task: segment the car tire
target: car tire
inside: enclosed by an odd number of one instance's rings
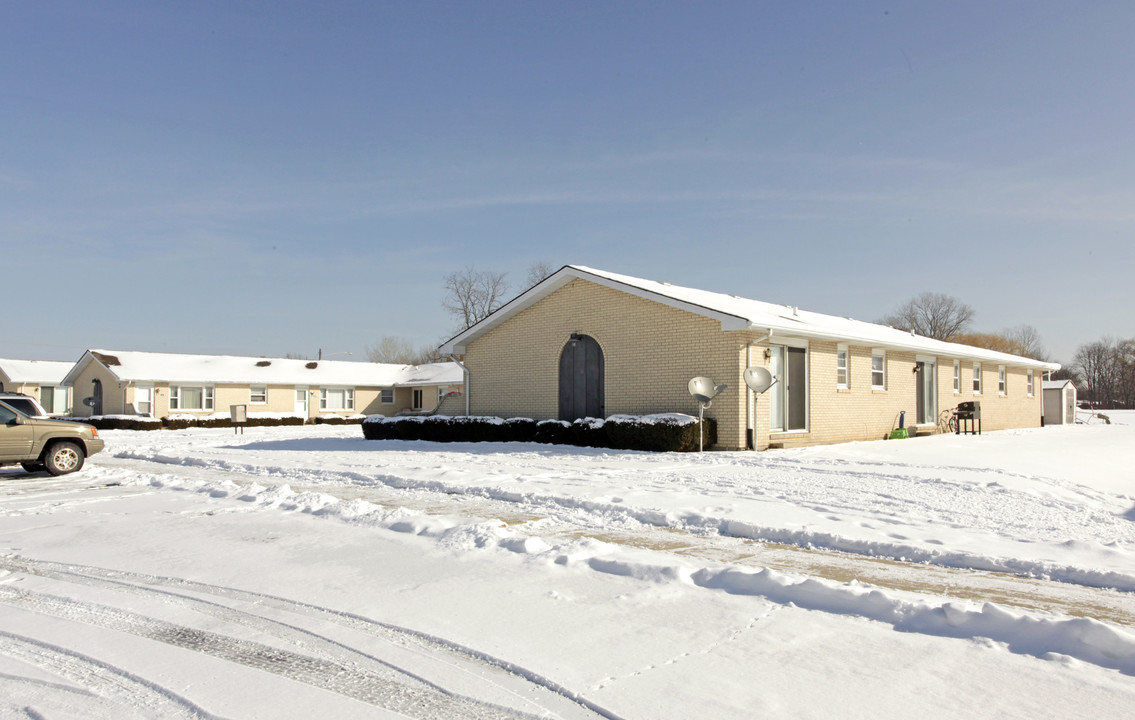
[[[82,448],[74,442],[65,441],[56,443],[50,447],[44,458],[44,466],[50,474],[56,476],[76,471],[82,468],[85,457]]]
[[[39,472],[44,470],[45,468],[44,464],[39,462],[21,462],[20,464],[26,472],[30,473],[34,473]]]

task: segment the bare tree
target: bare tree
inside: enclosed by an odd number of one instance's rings
[[[1123,407],[1128,408],[1135,408],[1135,339],[1129,339],[1118,343],[1116,348],[1118,364],[1118,381],[1117,396]]]
[[[1122,372],[1119,345],[1114,338],[1106,337],[1099,341],[1079,346],[1073,360],[1075,371],[1086,387],[1086,398],[1100,407],[1106,408],[1113,407],[1120,392],[1120,380]]]
[[[467,266],[463,270],[451,273],[446,276],[443,286],[444,291],[443,306],[457,321],[459,332],[467,329],[487,317],[504,303],[508,287],[504,273],[477,270],[472,266]]]
[[[953,336],[949,341],[1014,355],[1023,355],[1021,345],[1014,339],[1003,333],[961,333]]]
[[[941,293],[925,292],[908,301],[879,322],[901,330],[912,331],[922,336],[941,340],[948,340],[968,329],[975,314],[974,309],[955,298]]]
[[[1006,330],[999,333],[959,333],[951,337],[949,341],[1040,360],[1046,360],[1045,355],[1038,331],[1030,325],[1024,325]]]
[[[375,345],[365,347],[365,353],[368,361],[378,363],[408,364],[413,365],[420,364],[419,359],[420,353],[416,350],[411,342],[403,338],[392,336],[382,336]]]
[[[1025,324],[1004,331],[1005,335],[1016,343],[1019,351],[1016,353],[1022,356],[1047,362],[1048,358],[1039,331],[1031,325]]]
[[[538,261],[531,264],[528,269],[526,279],[526,288],[531,288],[556,272],[558,269],[543,261]]]

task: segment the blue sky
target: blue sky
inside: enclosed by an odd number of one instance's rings
[[[441,306],[443,277],[465,267],[506,272],[518,290],[531,263],[577,264],[873,321],[923,290],[949,293],[975,307],[977,331],[1033,324],[1056,359],[1068,362],[1078,345],[1109,335],[1133,337],[1135,246],[1135,4],[1127,2],[774,3],[494,2],[69,2],[15,0],[0,4],[0,249],[11,280],[0,357],[73,360],[87,347],[268,356],[351,352],[354,360],[385,334],[434,345],[454,328]]]

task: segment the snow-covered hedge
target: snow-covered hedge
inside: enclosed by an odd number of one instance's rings
[[[93,426],[100,430],[111,429],[146,430],[157,430],[162,428],[162,423],[160,419],[133,415],[102,415],[89,417],[58,417],[53,419],[73,421]]]
[[[695,417],[677,413],[668,413],[644,416],[615,415],[605,419],[585,418],[570,422],[554,420],[536,421],[527,418],[469,417],[464,416],[388,417],[378,415],[367,417],[362,426],[364,437],[374,440],[421,440],[437,442],[532,442],[623,449],[658,451],[696,451],[699,446],[699,420]],[[713,419],[706,418],[704,443],[708,447],[716,442],[716,426]]]
[[[161,418],[131,415],[107,415],[84,417],[58,418],[84,423],[100,429],[151,430],[170,429],[184,429],[192,427],[229,427],[233,426],[230,413],[215,413],[208,415],[174,414]],[[246,425],[250,427],[264,426],[303,425],[305,420],[302,416],[286,413],[249,413]]]
[[[357,424],[362,423],[367,416],[359,414],[354,415],[342,416],[335,415],[319,416],[315,417],[314,422],[316,424],[340,425],[345,424]]]

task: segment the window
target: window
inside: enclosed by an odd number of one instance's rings
[[[412,409],[417,410],[421,410],[423,407],[423,390],[420,388],[413,388]]]
[[[1007,386],[1006,369],[1003,365],[998,367],[998,394],[1003,396],[1007,394]]]
[[[265,404],[267,401],[267,386],[250,386],[250,403],[257,404]]]
[[[381,396],[380,400],[382,404],[394,404],[394,388],[383,388],[381,391]]]
[[[47,412],[49,414],[61,415],[69,412],[70,408],[70,388],[63,386],[54,386],[46,385],[40,387],[40,403]]]
[[[1027,395],[1031,398],[1034,394],[1034,370],[1027,370]]]
[[[213,410],[214,406],[213,387],[209,386],[182,386],[170,385],[170,410]]]
[[[961,385],[960,360],[953,360],[953,392],[956,394],[960,394]]]
[[[972,381],[974,394],[981,394],[982,390],[982,373],[981,364],[978,362],[973,362],[973,379]]]
[[[354,410],[354,388],[322,388],[320,391],[320,410]]]
[[[886,386],[885,359],[885,351],[877,349],[872,351],[872,388],[876,390],[885,390]]]
[[[448,393],[448,388],[440,385],[437,389],[437,398],[438,404],[439,406]]]
[[[837,348],[836,365],[837,387],[844,389],[849,388],[849,371],[848,348],[847,344],[839,344]]]

